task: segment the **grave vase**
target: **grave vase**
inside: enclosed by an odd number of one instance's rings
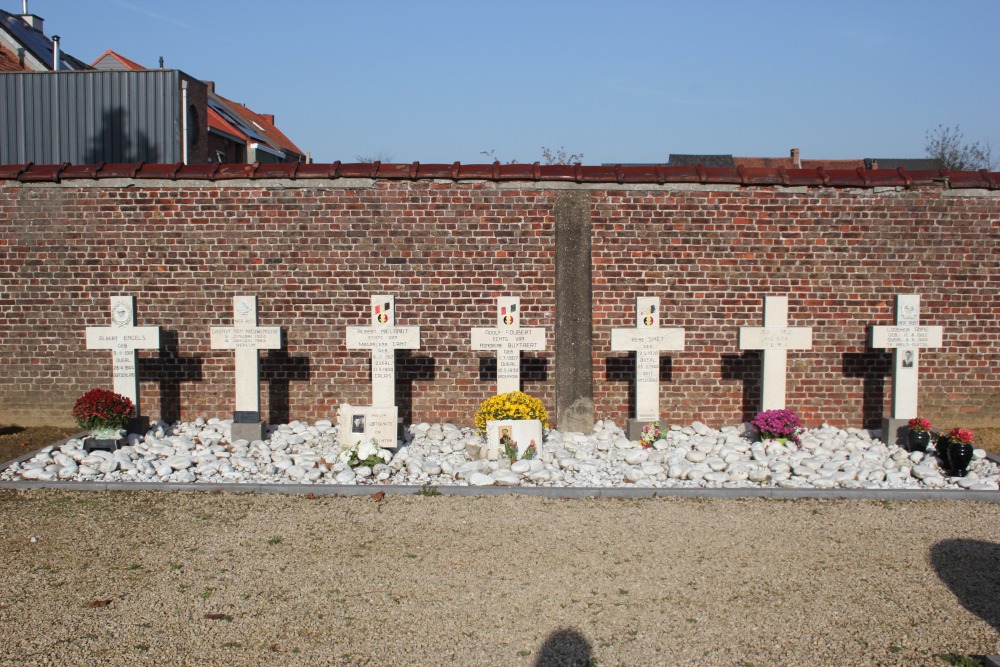
[[[907,434],[907,442],[909,451],[914,452],[925,452],[930,442],[930,433],[926,431],[916,431],[910,430]]]
[[[942,469],[948,469],[950,465],[949,462],[949,453],[950,437],[946,435],[940,435],[935,444],[935,450],[941,462]]]
[[[973,445],[954,440],[952,440],[948,448],[948,458],[950,465],[950,476],[965,477],[968,471],[967,468],[972,459],[973,453]]]

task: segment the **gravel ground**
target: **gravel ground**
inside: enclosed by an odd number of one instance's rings
[[[537,497],[303,496],[192,493],[20,491],[0,490],[0,665],[601,665],[947,665],[937,654],[1000,654],[1000,504],[953,501],[888,502],[884,501],[621,499],[551,500]]]

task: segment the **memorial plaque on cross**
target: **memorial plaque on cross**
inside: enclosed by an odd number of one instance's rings
[[[346,340],[348,349],[371,349],[372,401],[374,407],[395,407],[395,354],[397,349],[420,349],[420,326],[403,327],[395,326],[394,321],[395,308],[393,295],[377,295],[371,297],[371,326],[348,326]]]
[[[788,299],[784,296],[766,296],[764,302],[764,327],[751,327],[745,326],[739,328],[739,348],[746,350],[762,350],[761,410],[785,409],[787,367],[787,350],[812,349],[812,329],[808,327],[787,327]]]
[[[611,350],[636,352],[635,419],[629,423],[629,437],[641,432],[642,425],[659,420],[659,386],[660,356],[661,352],[684,350],[684,328],[660,328],[660,301],[658,297],[636,297],[636,326],[632,328],[613,329],[611,333]]]
[[[892,349],[894,358],[893,373],[892,415],[884,421],[883,430],[888,442],[898,442],[904,433],[899,433],[909,420],[918,416],[918,372],[919,350],[941,347],[943,340],[943,326],[919,326],[920,295],[897,295],[895,299],[895,326],[872,326],[870,330],[870,347],[877,349]]]
[[[139,380],[137,370],[137,349],[159,349],[159,327],[136,327],[134,318],[135,298],[131,296],[113,296],[111,300],[111,327],[86,327],[86,345],[88,349],[111,349],[113,356],[113,391],[132,400],[135,410],[134,417],[137,421],[141,415],[139,400]],[[132,423],[128,430],[143,430],[140,424]]]
[[[522,328],[520,324],[521,310],[519,297],[504,296],[497,299],[497,324],[496,328],[479,327],[471,329],[471,349],[476,350],[494,350],[497,355],[497,394],[501,394],[521,390],[521,380],[520,375],[522,351],[545,351],[545,328]]]
[[[233,422],[232,440],[245,439],[251,441],[264,438],[264,425],[260,417],[259,349],[281,349],[281,327],[258,327],[257,296],[238,296],[233,298],[234,316],[234,327],[211,327],[211,348],[235,350],[235,407]]]

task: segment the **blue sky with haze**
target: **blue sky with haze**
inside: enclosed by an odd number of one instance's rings
[[[745,156],[782,156],[797,146],[805,158],[923,157],[926,132],[940,125],[960,125],[966,141],[989,140],[1000,149],[1000,84],[995,66],[1000,4],[997,0],[823,2],[815,1],[519,1],[160,0],[30,0],[29,10],[45,19],[45,33],[59,34],[65,51],[89,63],[109,48],[150,68],[163,56],[165,65],[217,83],[219,93],[263,113],[275,113],[278,126],[318,162],[343,161],[383,153],[400,162],[488,162],[481,152],[492,150],[499,160],[540,160],[542,145],[584,155],[583,163],[665,161],[670,153],[726,153]],[[20,14],[21,0],[0,0],[1,9]]]

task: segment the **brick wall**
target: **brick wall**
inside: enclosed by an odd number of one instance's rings
[[[209,162],[210,158],[214,160],[215,154],[209,141],[207,109],[208,111],[208,86],[203,82],[185,74],[181,73],[181,79],[188,83],[188,107],[194,109],[197,125],[193,134],[193,140],[188,143],[188,164],[205,164]]]
[[[526,354],[524,389],[555,407],[555,197],[560,184],[432,181],[193,182],[129,181],[47,184],[0,183],[0,353],[0,422],[65,423],[74,399],[92,386],[110,387],[111,353],[84,349],[84,327],[108,324],[110,295],[135,294],[138,324],[161,326],[162,351],[139,353],[143,412],[154,418],[228,416],[233,408],[233,354],[209,349],[209,327],[231,324],[231,297],[245,292],[259,295],[260,325],[286,328],[285,350],[261,353],[263,415],[271,422],[332,417],[341,402],[367,404],[370,394],[367,351],[344,349],[345,326],[367,323],[368,294],[395,293],[398,325],[421,325],[422,349],[398,354],[398,402],[406,419],[471,424],[475,409],[494,389],[492,355],[469,350],[469,328],[494,324],[494,296],[508,293],[522,297],[523,325],[548,327],[548,352]],[[867,326],[892,323],[892,299],[896,293],[921,293],[923,322],[945,326],[945,348],[921,355],[921,414],[971,425],[1000,424],[1000,382],[994,373],[1000,356],[1000,199],[996,192],[917,188],[902,190],[665,185],[617,189],[588,188],[592,222],[594,413],[625,423],[635,366],[626,354],[610,352],[610,328],[634,325],[634,296],[660,295],[663,325],[687,328],[687,349],[662,356],[661,409],[670,422],[736,423],[756,412],[760,355],[737,350],[737,326],[761,324],[763,295],[788,294],[790,326],[813,326],[813,350],[789,353],[788,404],[812,424],[876,425],[889,406],[891,355],[865,350]]]

